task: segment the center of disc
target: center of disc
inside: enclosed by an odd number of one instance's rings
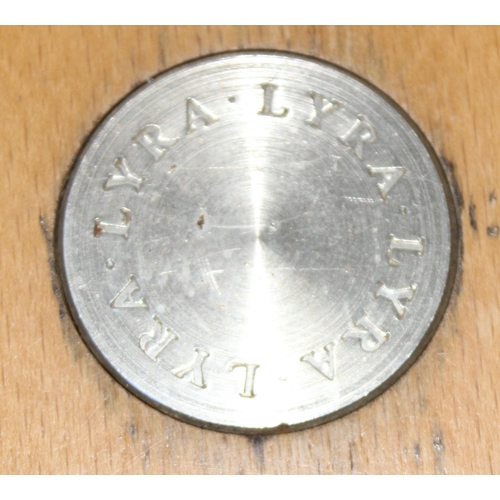
[[[326,135],[311,135],[305,142],[301,128],[289,129],[286,141],[270,141],[268,132],[259,133],[250,128],[223,147],[213,151],[207,144],[203,155],[195,148],[185,151],[184,162],[165,178],[166,193],[158,197],[147,213],[166,214],[166,218],[152,217],[151,239],[145,241],[139,254],[143,267],[147,268],[154,295],[150,300],[175,331],[185,332],[201,342],[207,335],[234,349],[244,340],[274,336],[291,345],[318,332],[344,327],[350,312],[346,297],[355,295],[363,288],[372,266],[369,260],[356,258],[356,249],[370,247],[366,240],[373,236],[365,230],[372,215],[368,206],[348,206],[349,195],[368,199],[373,187],[366,179],[366,173],[360,169],[355,155],[346,155],[334,139]]]

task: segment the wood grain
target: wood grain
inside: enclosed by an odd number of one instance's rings
[[[376,473],[500,473],[500,429],[498,424],[500,373],[500,241],[498,237],[500,182],[500,91],[499,28],[437,27],[284,27],[0,27],[0,191],[1,265],[0,312],[0,473]],[[91,130],[113,105],[144,80],[178,63],[210,53],[241,48],[285,49],[320,57],[355,71],[389,94],[412,116],[456,177],[456,188],[464,200],[460,209],[464,254],[458,288],[440,328],[421,358],[393,387],[367,406],[337,421],[306,431],[260,438],[231,435],[198,429],[161,414],[130,395],[105,372],[83,345],[63,308],[53,271],[52,233],[59,194],[73,160]]]

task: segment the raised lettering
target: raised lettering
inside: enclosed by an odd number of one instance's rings
[[[255,393],[253,391],[254,387],[254,383],[256,371],[259,366],[258,364],[251,364],[239,361],[231,361],[227,366],[227,370],[230,372],[239,367],[245,368],[245,378],[243,392],[238,393],[242,397],[251,398],[255,397]]]
[[[379,167],[373,167],[367,164],[367,168],[371,175],[373,177],[377,175],[383,175],[383,181],[376,184],[383,199],[386,199],[388,193],[405,173],[407,168],[401,166]]]
[[[167,327],[164,327],[158,317],[153,315],[154,326],[152,330],[142,334],[139,339],[139,346],[144,353],[154,361],[156,361],[157,356],[167,347],[170,342],[178,339],[178,336]]]
[[[107,190],[117,187],[127,185],[133,187],[137,191],[139,191],[143,182],[143,179],[132,173],[129,168],[126,159],[122,156],[117,157],[114,166],[121,173],[117,174],[110,173],[104,185],[104,189]]]
[[[349,130],[342,136],[338,137],[341,142],[349,148],[354,147],[354,150],[359,159],[363,160],[363,144],[375,142],[376,137],[376,133],[375,129],[362,115],[358,115],[357,119]]]
[[[131,213],[129,209],[123,206],[120,210],[123,215],[122,223],[120,224],[109,223],[101,221],[99,217],[94,220],[94,236],[99,237],[105,234],[111,234],[123,236],[126,239],[128,239],[128,231],[130,226],[131,220]]]
[[[172,370],[172,372],[175,376],[179,378],[183,378],[187,375],[191,373],[191,378],[190,382],[195,385],[201,388],[205,388],[206,386],[202,369],[202,365],[205,360],[209,355],[209,353],[199,348],[195,348],[196,354],[194,360],[190,363],[179,368]]]
[[[355,327],[362,327],[344,333],[341,338],[353,338],[360,339],[362,348],[366,351],[371,352],[376,351],[389,337],[389,333],[381,330],[368,319],[365,312],[362,317],[355,323]]]
[[[323,95],[317,92],[311,91],[310,94],[313,100],[314,108],[314,112],[311,118],[305,121],[310,125],[321,129],[321,124],[323,119],[326,114],[334,110],[340,109],[343,106],[340,102],[333,99],[328,99]]]
[[[133,295],[140,290],[139,285],[135,276],[131,274],[129,282],[126,285],[114,298],[110,303],[110,307],[119,309],[122,308],[148,308],[148,306],[145,302],[144,298],[135,299]]]
[[[375,298],[383,297],[391,301],[396,311],[398,318],[402,319],[407,311],[407,307],[403,306],[400,301],[402,300],[411,301],[417,288],[417,284],[413,284],[409,287],[400,289],[393,289],[389,288],[383,283],[381,283],[381,286],[375,294]]]
[[[204,106],[196,100],[192,98],[187,98],[186,104],[187,118],[187,133],[191,133],[198,128],[197,124],[201,121],[204,126],[208,126],[217,121],[218,117],[211,112]]]
[[[391,234],[390,239],[388,254],[388,261],[391,266],[395,267],[399,266],[400,262],[393,257],[394,250],[402,250],[406,251],[415,252],[420,256],[423,256],[424,248],[425,238],[422,237],[410,240],[406,239],[402,239],[398,238]]]
[[[139,144],[155,158],[155,162],[159,161],[163,156],[167,148],[168,148],[177,142],[178,138],[167,138],[162,135],[160,127],[154,124],[150,124],[142,128],[137,135],[133,138],[133,142]]]
[[[279,111],[273,111],[273,101],[274,93],[278,86],[266,83],[261,85],[264,91],[263,106],[262,110],[257,114],[276,117],[283,117],[287,116],[288,112],[288,108],[283,108]]]
[[[335,344],[332,342],[322,348],[320,352],[314,351],[301,357],[300,360],[308,363],[328,379],[330,380],[334,380],[335,372],[335,363],[334,356]]]

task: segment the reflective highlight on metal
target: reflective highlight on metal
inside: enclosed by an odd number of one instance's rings
[[[446,307],[455,275],[457,248],[453,206],[442,168],[424,137],[403,111],[386,96],[361,79],[328,63],[288,53],[249,52],[220,54],[181,65],[153,79],[125,99],[101,123],[78,158],[67,185],[59,215],[58,254],[67,300],[79,331],[92,352],[121,384],[152,406],[175,417],[207,428],[244,433],[262,433],[306,428],[339,417],[369,401],[395,381],[418,356],[435,331]]]

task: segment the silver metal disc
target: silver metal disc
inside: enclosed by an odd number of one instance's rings
[[[304,428],[338,417],[364,404],[388,387],[418,356],[434,332],[448,300],[455,272],[457,246],[449,192],[440,164],[420,132],[405,113],[388,98],[356,76],[324,62],[287,53],[251,52],[216,55],[181,65],[153,79],[119,104],[98,127],[78,159],[68,182],[59,215],[59,257],[68,304],[84,340],[103,365],[129,390],[161,411],[202,426],[226,431],[259,433]]]

